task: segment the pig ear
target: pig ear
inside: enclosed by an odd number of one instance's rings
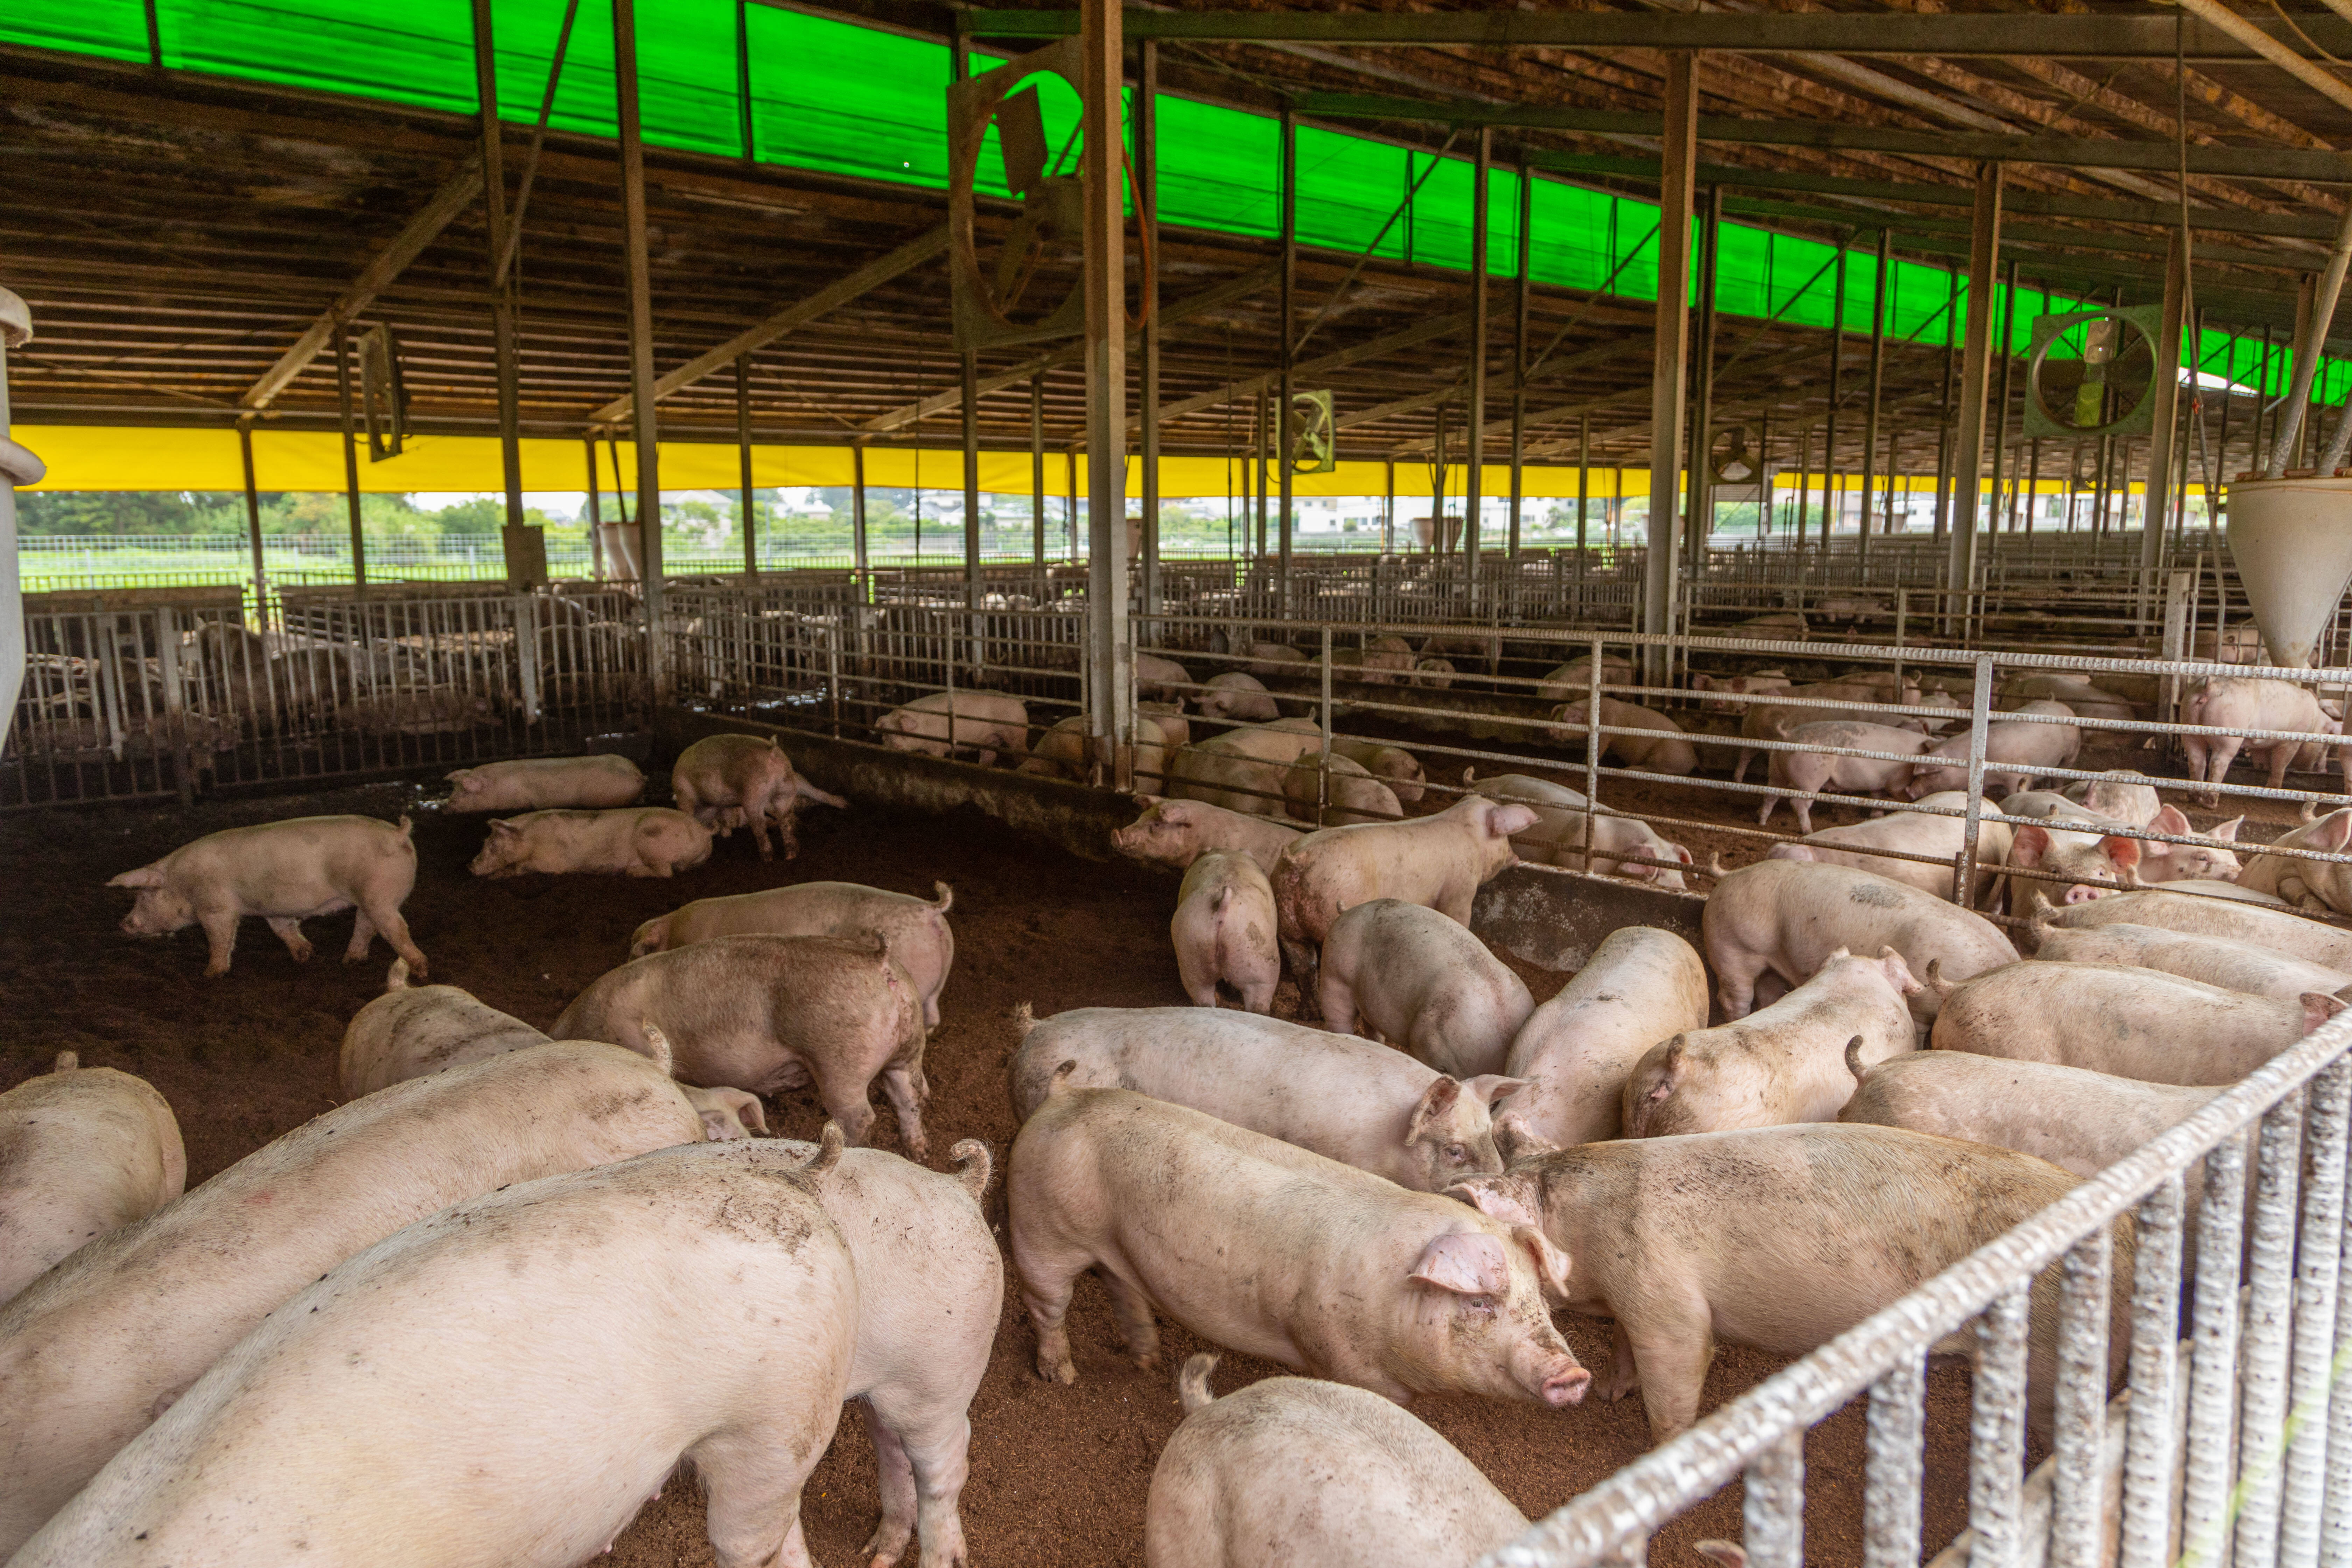
[[[1494,1101],[1531,1084],[1531,1079],[1487,1074],[1462,1080],[1462,1088],[1475,1100],[1490,1109]]]
[[[1895,947],[1889,945],[1882,948],[1878,961],[1890,984],[1902,994],[1906,996],[1916,994],[1925,988],[1909,969],[1906,959]]]
[[[2176,805],[2167,805],[2162,806],[2147,825],[2154,831],[2172,835],[2187,835],[2192,832],[2191,825],[2187,817]]]
[[[1508,1286],[1507,1260],[1501,1239],[1482,1232],[1442,1235],[1431,1240],[1407,1278],[1460,1295],[1496,1296],[1506,1293]]]
[[[2312,847],[2340,853],[2352,839],[2352,810],[2338,810],[2322,822],[2315,831],[2311,841]]]
[[[1418,1139],[1437,1121],[1455,1107],[1462,1092],[1462,1085],[1453,1078],[1441,1075],[1430,1083],[1412,1111],[1407,1132],[1408,1141]]]
[[[1506,1174],[1474,1178],[1450,1186],[1444,1194],[1464,1203],[1489,1217],[1508,1225],[1536,1225],[1539,1223],[1538,1203],[1533,1180],[1524,1175]]]
[[[1496,803],[1488,816],[1489,829],[1496,836],[1506,837],[1526,831],[1535,826],[1540,819],[1535,809],[1526,805],[1515,803]]]
[[[110,879],[106,886],[135,889],[157,887],[163,883],[163,875],[159,867],[150,866],[126,872]]]
[[[1523,1110],[1512,1109],[1496,1116],[1493,1124],[1498,1151],[1507,1165],[1539,1159],[1562,1147],[1536,1132]]]
[[[2304,1015],[2304,1032],[2307,1034],[2317,1027],[2346,1006],[2346,1002],[2336,996],[2322,993],[2307,992],[2301,994]]]
[[[1570,1256],[1551,1242],[1538,1225],[1519,1224],[1513,1226],[1511,1232],[1513,1242],[1527,1251],[1538,1275],[1541,1292],[1548,1304],[1559,1306],[1567,1304],[1570,1268]]]
[[[2051,842],[2047,830],[2037,825],[2018,826],[2013,835],[2009,860],[2011,864],[2030,869],[2038,868],[2050,849]]]
[[[1728,1541],[1711,1539],[1694,1542],[1695,1549],[1724,1568],[1748,1568],[1748,1556],[1742,1545]]]
[[[2244,818],[2242,815],[2221,824],[2210,830],[2207,836],[2217,840],[2234,843]]]
[[[2136,882],[2135,871],[2141,858],[2142,846],[2137,838],[2111,835],[2102,838],[2098,848],[2127,884]]]
[[[490,826],[489,830],[493,837],[511,836],[520,832],[514,820],[493,820]]]
[[[1851,948],[1842,945],[1835,948],[1827,955],[1823,966],[1852,956]]]
[[[1669,843],[1668,847],[1674,851],[1675,858],[1683,865],[1689,866],[1695,863],[1693,852],[1689,847],[1680,844]]]

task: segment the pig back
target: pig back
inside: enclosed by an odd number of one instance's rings
[[[92,1244],[0,1309],[0,1551],[11,1551],[187,1384],[285,1299],[345,1258],[422,1216],[493,1188],[702,1138],[698,1114],[655,1063],[613,1047],[572,1040],[514,1052],[376,1092],[310,1121],[146,1219]]]
[[[1877,1124],[2008,1149],[2048,1162],[2082,1178],[2093,1176],[2198,1110],[2227,1087],[2179,1087],[2141,1082],[2084,1068],[1933,1049],[1900,1055],[1871,1066],[1839,1117],[1841,1122]]]
[[[1696,952],[1679,935],[1654,928],[1625,927],[1611,933],[1567,985],[1531,1014],[1510,1044],[1505,1075],[1531,1079],[1531,1087],[1510,1096],[1496,1110],[1511,1129],[1564,1147],[1619,1137],[1622,1088],[1636,1063],[1655,1045],[1680,1033],[1706,1028],[1709,1006],[1706,969]]]
[[[339,1062],[339,1082],[344,1098],[352,1100],[410,1079],[524,1047],[550,1043],[550,1037],[452,985],[394,989],[363,1005],[346,1030]]]
[[[141,1079],[106,1068],[82,1068],[62,1057],[58,1068],[0,1095],[0,1304],[4,1304],[32,1280],[98,1237],[144,1217],[182,1194],[185,1175],[184,1151],[174,1116],[161,1094]]]
[[[2047,923],[2068,930],[2116,923],[2145,924],[2190,934],[2212,934],[2256,943],[2308,962],[2336,969],[2352,970],[2352,932],[2284,910],[2159,889],[2138,889],[2055,909]]]
[[[2252,996],[2150,969],[2098,963],[2027,963],[1995,971],[1948,991],[1931,1036],[1936,1049],[2082,1068],[2151,1083],[2200,1085],[2242,1079],[2306,1033],[2305,1006],[2300,1000]]]

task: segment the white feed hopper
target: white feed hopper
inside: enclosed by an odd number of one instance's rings
[[[2352,580],[2352,479],[2310,477],[2233,481],[2228,490],[2228,539],[2253,616],[2275,664],[2290,668],[2310,668],[2312,651]]]

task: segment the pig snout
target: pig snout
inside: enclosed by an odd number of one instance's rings
[[[2068,888],[2064,895],[2063,902],[2070,906],[2092,901],[2107,897],[2123,889],[2117,889],[2099,888],[2079,883]]]
[[[1513,1352],[1511,1371],[1515,1379],[1544,1403],[1556,1408],[1581,1403],[1590,1386],[1592,1376],[1554,1334],[1554,1347],[1533,1342]]]

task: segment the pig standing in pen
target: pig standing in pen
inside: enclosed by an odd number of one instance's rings
[[[1232,987],[1250,1014],[1270,1014],[1280,976],[1281,959],[1276,939],[1276,919],[1271,886],[1256,861],[1242,852],[1213,851],[1198,856],[1186,871],[1170,928],[1182,985],[1197,1006],[1216,1007],[1220,984]]]
[[[954,937],[945,917],[954,903],[952,890],[945,882],[933,882],[935,900],[847,882],[817,880],[736,896],[699,900],[641,924],[634,934],[629,956],[634,959],[728,935],[753,934],[853,937],[872,933],[887,938],[893,959],[905,969],[922,997],[927,1028],[940,1024],[939,1002],[954,961]]]
[[[772,858],[768,830],[772,825],[781,838],[785,858],[796,858],[798,848],[793,819],[802,798],[845,810],[847,800],[825,791],[797,774],[776,738],[723,732],[705,737],[686,748],[672,769],[672,784],[678,808],[719,837],[729,837],[737,826],[749,826],[761,859]]]
[[[1375,1039],[1400,1046],[1419,1060],[1458,1078],[1498,1072],[1512,1040],[1535,1007],[1526,984],[1465,928],[1436,910],[1397,900],[1375,900],[1348,909],[1333,923],[1321,952],[1320,1010],[1328,1028],[1356,1033],[1360,1018]]]

